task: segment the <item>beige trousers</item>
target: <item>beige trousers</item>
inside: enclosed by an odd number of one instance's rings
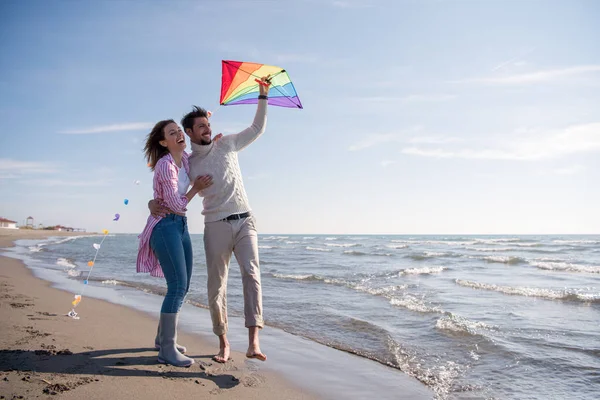
[[[251,216],[240,220],[220,221],[205,223],[204,236],[204,242],[207,264],[207,276],[208,300],[214,333],[219,336],[224,334],[228,331],[227,308],[227,285],[229,263],[233,252],[240,267],[242,278],[243,288],[245,323],[246,327],[257,326],[263,328],[261,279],[260,275],[257,232],[255,226],[254,216]]]

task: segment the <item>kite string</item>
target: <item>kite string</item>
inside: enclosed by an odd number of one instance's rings
[[[95,265],[95,262],[99,252],[100,248],[101,248],[104,241],[108,235],[104,235],[104,236],[99,245],[96,251],[94,258],[93,258],[91,267],[84,282],[84,285],[80,293],[80,296],[82,296],[88,281],[92,271]],[[79,303],[74,307],[76,308]]]

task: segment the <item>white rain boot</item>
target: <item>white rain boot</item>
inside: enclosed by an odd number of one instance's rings
[[[156,350],[160,350],[160,331],[161,329],[160,320],[157,329],[157,333],[155,339],[155,348]],[[183,346],[176,343],[176,345],[175,345],[178,351],[183,354],[187,351],[186,347]]]
[[[177,331],[178,313],[161,313],[160,318],[160,341],[161,345],[158,355],[158,363],[168,364],[179,367],[188,367],[194,364],[194,360],[181,354],[175,346],[177,335]]]

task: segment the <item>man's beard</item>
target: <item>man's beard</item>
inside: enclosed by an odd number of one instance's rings
[[[212,140],[212,138],[209,138],[208,141],[202,138],[200,140],[200,144],[203,145],[207,145],[211,144]]]

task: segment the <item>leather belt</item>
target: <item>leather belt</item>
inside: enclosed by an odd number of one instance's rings
[[[231,215],[221,220],[224,221],[238,220],[249,217],[252,214],[249,212],[244,212],[246,213],[234,214]]]

